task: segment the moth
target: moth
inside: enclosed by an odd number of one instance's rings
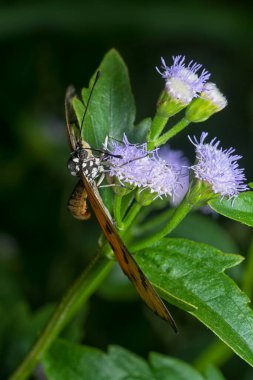
[[[103,158],[106,153],[102,153],[102,158],[94,157],[88,144],[82,140],[81,135],[82,121],[80,129],[77,126],[77,122],[72,104],[72,100],[74,96],[74,90],[71,86],[67,91],[65,100],[67,133],[68,139],[72,150],[70,160],[68,166],[70,171],[75,169],[75,174],[80,176],[81,180],[78,185],[78,190],[76,187],[77,196],[72,197],[72,208],[74,206],[74,212],[77,218],[83,220],[87,219],[89,214],[86,203],[87,197],[95,215],[106,238],[110,245],[121,268],[124,273],[129,279],[142,299],[153,312],[169,323],[175,332],[177,332],[177,327],[173,318],[164,303],[124,244],[115,227],[113,221],[100,196],[98,189],[100,183],[103,176],[104,167]],[[88,106],[89,100],[87,101],[86,111]],[[76,204],[74,205],[73,200],[75,198]],[[93,85],[90,96],[94,87]]]

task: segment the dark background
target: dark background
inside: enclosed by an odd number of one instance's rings
[[[67,211],[66,202],[76,181],[67,174],[66,165],[69,152],[65,136],[64,99],[66,87],[73,83],[78,90],[85,86],[106,52],[113,47],[119,51],[128,66],[137,106],[137,121],[154,114],[156,100],[164,84],[155,70],[162,55],[170,65],[172,55],[182,54],[200,63],[213,74],[211,78],[228,98],[228,107],[204,124],[190,126],[188,132],[199,136],[202,130],[209,131],[211,137],[218,136],[224,148],[232,146],[244,157],[241,161],[249,180],[253,178],[252,141],[252,114],[253,14],[250,2],[200,1],[121,1],[75,1],[68,2],[11,1],[2,1],[0,5],[0,78],[1,172],[0,291],[2,300],[0,330],[0,351],[3,362],[1,366],[6,374],[15,365],[29,345],[37,325],[43,324],[49,311],[40,308],[49,303],[55,303],[89,260],[95,254],[99,229],[94,218],[85,225],[74,220]],[[122,278],[127,302],[118,300],[118,295],[110,291],[109,283],[90,302],[75,324],[66,333],[71,338],[105,349],[110,344],[120,344],[146,357],[149,351],[157,351],[180,357],[188,361],[194,360],[215,338],[208,331],[184,312],[172,309],[180,326],[180,337],[174,337],[164,324],[148,313]],[[222,367],[228,379],[250,379],[253,375],[248,366],[239,359],[234,357]],[[245,227],[237,228],[221,219],[217,222],[233,235],[239,253],[246,254],[251,232]],[[193,158],[193,152],[185,133],[175,138],[173,146],[185,150],[188,157]]]

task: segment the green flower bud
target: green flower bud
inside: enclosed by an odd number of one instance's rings
[[[158,100],[157,105],[157,116],[159,116],[164,118],[168,118],[176,114],[186,107],[188,103],[176,97],[174,97],[167,91],[165,86],[165,89],[161,94]]]
[[[219,90],[215,84],[209,82],[205,84],[204,88],[199,97],[194,99],[187,107],[185,116],[188,121],[192,122],[196,122],[194,123],[202,122],[206,120],[215,113],[220,111],[227,106],[227,100]]]
[[[136,194],[135,197],[136,201],[143,206],[147,206],[151,204],[153,202],[156,195],[154,192],[152,194],[149,189],[144,189],[146,190],[140,189],[139,189]]]
[[[116,194],[123,197],[124,196],[128,194],[132,191],[134,190],[135,186],[131,185],[128,183],[124,182],[124,187],[122,184],[115,175],[113,178],[113,182],[112,179],[112,177],[108,176],[107,175],[107,179],[110,184],[114,183],[113,184],[116,186],[112,186],[112,188],[115,194]]]

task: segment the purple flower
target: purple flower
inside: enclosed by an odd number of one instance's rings
[[[156,194],[155,197],[169,196],[173,198],[176,193],[176,190],[179,185],[179,180],[178,180],[181,169],[173,165],[168,164],[165,160],[161,159],[158,154],[158,150],[148,152],[146,144],[130,144],[128,141],[126,136],[124,135],[123,142],[112,140],[110,148],[106,147],[111,154],[121,156],[121,158],[110,156],[107,161],[109,163],[109,167],[108,171],[110,176],[116,176],[122,184],[126,183],[142,189],[148,189],[152,193]]]
[[[216,138],[212,139],[210,143],[203,143],[209,133],[202,132],[199,143],[195,135],[193,140],[188,136],[190,140],[196,149],[196,153],[197,163],[190,168],[194,171],[195,177],[210,184],[212,190],[215,194],[219,194],[223,197],[227,197],[232,198],[237,196],[239,192],[248,190],[248,186],[244,183],[245,180],[244,169],[240,169],[237,162],[242,156],[232,154],[236,151],[232,148],[223,151],[222,148],[218,148],[220,142]]]
[[[195,63],[192,61],[185,67],[185,56],[178,55],[178,56],[173,57],[173,66],[167,66],[164,59],[161,57],[162,67],[162,71],[156,68],[158,72],[162,75],[166,82],[166,89],[172,98],[176,99],[186,104],[186,105],[190,103],[193,98],[198,96],[198,95],[203,89],[204,83],[209,79],[210,75],[204,68],[198,77],[197,73],[202,66],[203,65]]]
[[[148,181],[147,186],[150,189],[151,193],[157,193],[158,197],[167,196],[174,200],[180,187],[180,183],[179,178],[180,178],[181,168],[177,164],[169,163],[168,161],[161,158],[158,153],[159,149],[154,151],[149,163],[150,169],[148,177]]]
[[[170,201],[172,206],[176,206],[181,202],[188,190],[189,184],[189,163],[188,159],[184,156],[183,152],[179,150],[175,150],[171,149],[169,145],[164,145],[159,149],[159,154],[167,163],[176,167],[180,170],[180,174],[178,179],[179,185],[176,190],[174,196]]]

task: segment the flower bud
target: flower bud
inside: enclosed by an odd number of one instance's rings
[[[157,70],[165,80],[165,88],[158,102],[157,113],[168,117],[173,116],[187,106],[203,89],[204,83],[209,79],[210,75],[205,69],[198,76],[197,73],[202,66],[192,61],[185,67],[185,57],[180,55],[173,58],[173,66],[167,66],[163,58],[161,59],[162,63],[162,72],[157,67]]]
[[[215,113],[220,111],[226,107],[227,103],[226,99],[214,83],[209,82],[204,85],[203,90],[198,98],[195,98],[189,105],[186,110],[186,116],[185,114],[186,119],[190,121],[195,123],[202,122],[206,120]]]
[[[186,107],[187,107],[188,103],[183,101],[179,98],[172,96],[171,95],[167,89],[165,85],[165,89],[161,94],[158,100],[157,105],[157,116],[164,118],[168,118],[176,114]]]
[[[142,206],[144,207],[149,205],[153,202],[155,197],[154,193],[151,193],[150,189],[146,188],[147,189],[139,189],[136,193],[135,198],[138,203]]]

